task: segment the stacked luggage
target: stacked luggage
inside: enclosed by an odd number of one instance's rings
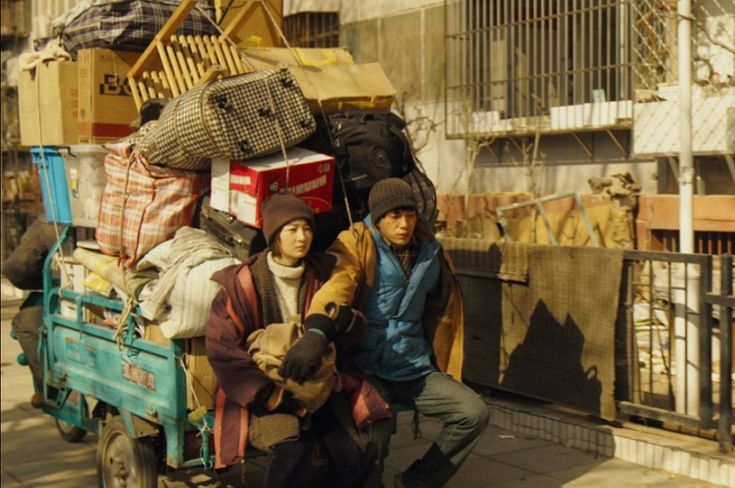
[[[213,408],[216,382],[204,355],[203,338],[211,303],[220,286],[206,278],[264,248],[259,209],[261,201],[280,190],[298,194],[316,213],[315,247],[324,251],[342,229],[367,216],[367,196],[374,183],[385,177],[405,177],[416,190],[423,214],[432,219],[436,203],[433,185],[423,173],[404,131],[406,122],[389,111],[394,91],[388,84],[373,92],[356,86],[350,91],[344,82],[360,70],[345,50],[259,48],[240,52],[253,71],[212,79],[171,98],[150,97],[137,108],[140,118],[132,134],[119,140],[81,146],[72,144],[68,151],[46,145],[33,150],[34,161],[39,165],[47,221],[75,228],[94,228],[94,240],[82,240],[63,253],[59,244],[54,260],[47,260],[47,268],[53,264],[60,286],[52,287],[50,275],[44,278],[44,292],[59,295],[47,312],[49,326],[57,323],[84,331],[87,323],[107,327],[122,346],[134,348],[136,337],[185,353],[187,376],[186,411]],[[64,40],[75,49],[102,47],[88,44],[95,38],[88,31],[83,39],[72,39],[74,29],[65,29]],[[126,379],[151,390],[151,374],[128,368],[122,371]],[[122,46],[106,38],[104,48],[140,48],[140,38],[128,36]],[[110,8],[144,8],[149,1],[110,2]],[[208,35],[198,21],[186,24],[187,34]],[[330,96],[318,90],[330,85],[339,79],[339,96]],[[97,4],[74,19],[101,15],[104,6]],[[99,312],[93,304],[125,303]],[[281,66],[285,55],[293,58],[290,66]],[[310,64],[309,59],[321,57],[328,61]],[[379,70],[378,65],[369,65],[368,72]],[[356,69],[329,69],[346,65]]]

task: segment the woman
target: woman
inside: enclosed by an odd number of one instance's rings
[[[334,262],[331,256],[310,251],[313,238],[314,221],[311,210],[301,199],[291,193],[280,193],[269,198],[262,206],[263,232],[269,247],[259,254],[251,257],[244,263],[226,268],[211,276],[224,287],[214,300],[206,335],[207,355],[219,382],[216,405],[215,434],[216,468],[243,462],[247,442],[267,452],[269,457],[263,486],[267,488],[299,486],[349,486],[354,483],[355,465],[359,462],[360,450],[335,418],[329,405],[311,415],[301,416],[303,411],[288,391],[275,384],[258,367],[248,352],[247,339],[254,331],[272,324],[280,324],[294,316],[302,319],[314,293],[329,276]],[[314,437],[329,460],[329,470],[317,469],[320,463],[310,462],[321,457],[315,453]]]

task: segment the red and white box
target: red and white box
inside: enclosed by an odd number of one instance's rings
[[[283,160],[283,155],[279,153],[243,162],[214,159],[211,166],[212,181],[211,188],[210,207],[229,213],[243,223],[257,227],[262,227],[262,219],[260,213],[261,204],[267,197],[282,190],[287,189],[302,198],[315,214],[331,211],[335,161],[333,157],[298,147],[292,147],[287,150],[287,161]],[[288,186],[285,184],[288,170]]]

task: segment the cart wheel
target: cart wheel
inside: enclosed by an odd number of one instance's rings
[[[155,453],[151,444],[143,439],[134,439],[129,436],[120,417],[112,417],[104,426],[98,443],[97,460],[98,486],[104,488],[120,488],[124,487],[137,488],[157,488],[157,465]]]
[[[61,437],[66,441],[72,443],[77,443],[81,441],[85,436],[87,432],[85,429],[75,426],[69,423],[59,419],[55,419],[56,427],[59,432]]]

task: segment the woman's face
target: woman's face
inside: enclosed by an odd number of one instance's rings
[[[292,266],[296,265],[308,254],[313,238],[313,231],[309,223],[304,219],[298,219],[290,222],[281,228],[278,235],[278,245],[280,252],[280,256],[275,256],[274,259],[281,264]]]

